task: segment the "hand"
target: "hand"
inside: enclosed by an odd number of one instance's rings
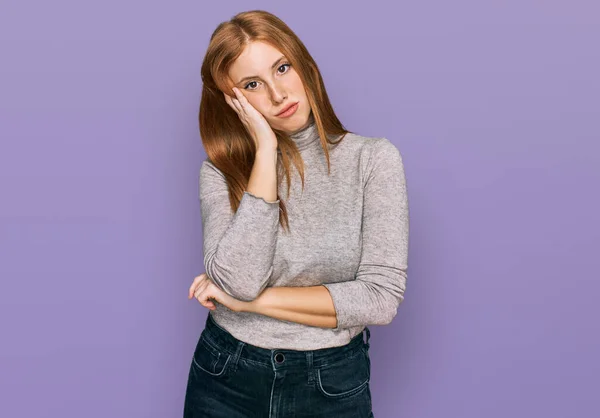
[[[203,273],[196,277],[189,289],[188,299],[191,299],[193,295],[202,305],[211,310],[215,310],[217,308],[211,298],[235,312],[242,312],[248,303],[248,302],[237,300],[216,286],[206,273]]]
[[[223,93],[226,101],[238,115],[241,121],[253,139],[257,149],[277,149],[277,139],[275,134],[271,127],[263,115],[254,108],[243,94],[237,87],[232,87],[236,97],[231,97],[227,94]]]

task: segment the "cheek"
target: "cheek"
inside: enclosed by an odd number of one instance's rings
[[[249,98],[248,99],[249,103],[260,113],[264,115],[267,110],[270,107],[268,98],[263,96],[264,95],[253,95],[253,97]]]
[[[290,86],[292,90],[297,98],[305,97],[304,85],[303,84],[300,78],[297,74],[293,73],[293,77],[290,77]]]

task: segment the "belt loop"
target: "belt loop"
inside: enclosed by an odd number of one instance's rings
[[[370,335],[370,331],[368,327],[366,325],[364,329],[362,330],[365,331],[366,331],[366,340],[365,345],[368,351],[370,344],[369,345]]]
[[[315,379],[314,380],[313,360],[313,351],[307,351],[306,354],[307,365],[308,373],[308,384],[311,384]]]
[[[245,344],[243,341],[240,341],[237,346],[236,350],[232,357],[231,361],[232,361],[231,369],[231,373],[233,373],[237,370],[238,360],[241,354],[241,352]]]

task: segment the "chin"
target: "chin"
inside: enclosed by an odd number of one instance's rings
[[[310,111],[305,114],[295,114],[282,123],[281,120],[277,120],[277,123],[269,124],[274,128],[288,132],[288,133],[292,133],[297,131],[304,127],[308,122],[312,113]]]
[[[294,121],[290,121],[290,125],[287,127],[289,132],[295,132],[305,127],[309,120],[309,116],[302,117],[298,116],[298,118]]]

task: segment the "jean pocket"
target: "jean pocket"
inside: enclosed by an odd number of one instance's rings
[[[231,355],[218,349],[215,344],[211,342],[209,338],[203,333],[200,336],[193,355],[193,363],[196,368],[209,375],[216,377],[224,375],[229,365],[231,359]]]
[[[370,364],[367,353],[360,347],[355,354],[341,361],[331,364],[322,366],[316,369],[317,377],[317,385],[320,392],[326,397],[338,399],[355,395],[366,389],[370,380]]]

